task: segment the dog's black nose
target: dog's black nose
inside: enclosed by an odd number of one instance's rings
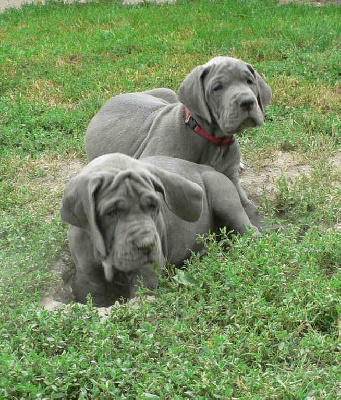
[[[256,101],[252,98],[248,98],[241,101],[240,106],[241,107],[243,111],[251,111],[253,109],[255,102]]]

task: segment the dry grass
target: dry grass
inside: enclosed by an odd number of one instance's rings
[[[327,112],[337,110],[341,111],[341,102],[340,87],[339,83],[335,83],[335,85],[328,87],[325,82],[319,81],[315,81],[313,82],[299,79],[295,77],[286,76],[282,74],[274,77],[273,93],[273,102],[279,104],[290,104],[290,106],[295,106],[312,107],[316,109],[316,111],[323,112]]]

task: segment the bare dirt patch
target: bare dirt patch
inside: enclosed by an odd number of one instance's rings
[[[281,176],[291,179],[304,175],[310,176],[311,167],[304,162],[298,155],[288,152],[276,151],[271,157],[262,160],[261,165],[256,167],[252,165],[247,165],[246,169],[241,174],[241,180],[243,187],[251,200],[258,205],[264,190],[269,198],[273,198],[274,194],[275,194],[276,182]]]
[[[61,188],[63,188],[65,184],[75,176],[76,176],[81,169],[84,165],[84,162],[80,159],[75,158],[68,160],[58,158],[51,161],[48,160],[40,166],[47,172],[45,176],[41,178],[41,184],[49,188],[53,192],[59,192]]]

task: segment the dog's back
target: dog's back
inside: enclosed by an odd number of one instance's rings
[[[163,169],[169,172],[177,174],[191,181],[191,182],[199,184],[201,186],[203,185],[202,180],[202,174],[206,171],[213,171],[218,174],[213,168],[207,165],[203,165],[195,163],[185,160],[171,157],[167,156],[162,156],[156,155],[154,156],[144,157],[139,160],[144,163],[150,164]]]
[[[87,129],[85,141],[87,156],[89,161],[103,154],[118,152],[129,155],[134,157],[136,152],[138,152],[147,136],[156,114],[163,108],[171,104],[169,100],[175,100],[176,94],[172,97],[172,91],[165,89],[159,89],[157,90],[148,92],[130,93],[120,94],[109,99],[100,110],[92,119]],[[154,95],[154,91],[158,97]]]

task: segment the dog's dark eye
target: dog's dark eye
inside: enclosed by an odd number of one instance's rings
[[[150,195],[151,196],[147,195],[148,196],[143,196],[141,199],[141,206],[144,212],[147,212],[153,215],[155,215],[159,212],[160,208],[160,203],[158,199],[158,196]]]
[[[218,91],[222,89],[223,87],[222,83],[220,82],[215,82],[212,86],[212,91]]]
[[[115,217],[113,216],[117,215],[118,211],[117,208],[111,208],[113,209],[108,209],[110,210],[106,211],[105,215],[109,217]]]
[[[152,213],[156,213],[158,211],[158,207],[156,203],[150,203],[148,206],[149,211]]]
[[[157,202],[153,201],[149,201],[144,205],[144,209],[151,214],[157,214],[159,210],[159,204]]]
[[[109,209],[105,212],[106,216],[111,217],[116,217],[125,212],[126,208],[125,209],[124,205],[120,204],[121,205],[115,205]]]

